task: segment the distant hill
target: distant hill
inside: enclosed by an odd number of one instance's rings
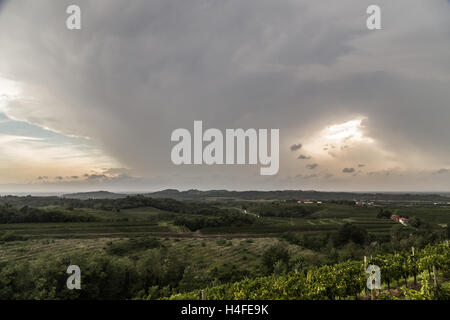
[[[217,190],[202,191],[193,189],[185,191],[179,191],[175,189],[167,189],[161,191],[145,194],[147,196],[157,198],[169,198],[182,200],[185,199],[207,199],[222,198],[249,200],[286,200],[290,199],[305,200],[373,200],[396,201],[430,201],[445,202],[450,201],[448,194],[444,195],[437,194],[417,193],[365,193],[343,192],[324,192],[314,191],[292,190],[264,191],[239,191]]]
[[[124,198],[128,195],[124,194],[114,193],[106,191],[95,191],[93,192],[84,192],[68,194],[64,194],[62,197],[64,198],[73,199],[87,200],[88,199],[115,199]]]
[[[214,190],[202,191],[193,189],[185,191],[181,191],[174,189],[167,189],[165,190],[149,193],[143,193],[144,196],[155,198],[168,198],[180,200],[222,199],[259,200],[288,200],[292,199],[301,200],[339,200],[394,201],[416,201],[439,202],[450,202],[449,194],[408,193],[366,193],[344,192],[324,192],[314,191],[292,190],[262,191],[240,191]],[[87,199],[115,199],[124,198],[130,194],[113,193],[106,191],[97,191],[93,192],[84,192],[68,194],[63,195],[63,198],[86,200]]]

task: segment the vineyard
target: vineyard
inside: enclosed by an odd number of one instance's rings
[[[371,294],[366,293],[368,274],[365,273],[364,262],[360,261],[351,261],[328,266],[314,267],[280,276],[275,275],[253,279],[246,279],[242,281],[189,292],[181,294],[172,295],[169,299],[176,300],[204,299],[221,300],[248,300],[261,299],[265,300],[294,299],[306,300],[341,299],[367,299],[371,297],[375,299],[449,299],[448,284],[439,280],[447,281],[450,273],[450,249],[447,242],[442,244],[430,245],[417,252],[404,252],[386,255],[378,255],[367,260],[367,263],[379,266],[381,270],[381,281],[388,290],[377,290]],[[394,286],[401,290],[401,294],[397,296],[391,296],[390,289]]]
[[[402,206],[383,208],[331,202],[301,205],[294,201],[177,201],[169,199],[154,199],[137,196],[120,199],[81,200],[52,198],[26,197],[6,198],[14,203],[0,205],[5,223],[0,223],[0,299],[267,299],[450,299],[447,288],[450,283],[447,245],[436,245],[450,238],[450,207]],[[82,271],[84,289],[76,292],[66,289],[67,265],[77,264]],[[371,265],[377,265],[381,274],[381,288],[371,291],[366,288],[367,274],[364,270]],[[406,227],[392,221],[390,217],[393,213],[409,216],[410,225]]]

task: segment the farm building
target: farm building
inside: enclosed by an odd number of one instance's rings
[[[401,217],[397,215],[392,215],[391,218],[394,221],[400,223],[405,226],[408,226],[408,219],[403,217]]]

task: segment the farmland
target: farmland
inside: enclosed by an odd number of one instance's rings
[[[450,222],[450,207],[438,206],[392,204],[388,206],[374,205],[359,206],[349,201],[322,201],[310,204],[298,203],[294,200],[248,200],[236,199],[180,200],[151,198],[143,196],[130,196],[125,198],[105,199],[37,199],[23,198],[23,205],[17,197],[13,206],[2,201],[3,218],[14,223],[0,223],[0,272],[8,274],[18,268],[41,269],[54,268],[55,279],[63,278],[65,273],[64,264],[78,264],[92,276],[92,287],[98,280],[95,275],[100,265],[120,266],[124,270],[133,270],[135,286],[128,286],[123,290],[105,293],[101,297],[97,291],[87,291],[83,294],[66,296],[62,287],[58,287],[54,296],[35,294],[41,298],[146,298],[162,298],[187,291],[273,274],[281,275],[296,270],[362,259],[363,255],[394,253],[414,246],[418,249],[447,239]],[[408,217],[412,224],[404,227],[388,218],[392,214]],[[2,299],[28,298],[19,294],[11,297],[5,288],[0,294]],[[42,217],[53,220],[44,222]]]

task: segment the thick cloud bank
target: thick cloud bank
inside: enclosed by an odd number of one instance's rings
[[[450,6],[447,0],[419,0],[377,1],[382,10],[382,30],[371,31],[366,28],[366,9],[373,1],[223,0],[159,0],[33,1],[16,0],[5,2],[0,8],[0,77],[17,83],[21,94],[10,96],[1,109],[9,118],[24,121],[69,136],[87,137],[91,143],[122,166],[130,169],[142,188],[176,187],[181,188],[291,188],[393,190],[449,190],[450,141]],[[192,130],[193,120],[201,120],[207,128],[280,128],[280,171],[276,177],[260,177],[257,167],[201,167],[174,166],[170,160],[170,134],[176,127]],[[66,30],[66,6],[77,3],[82,9],[82,29],[77,31]],[[124,188],[133,187],[127,178]]]

